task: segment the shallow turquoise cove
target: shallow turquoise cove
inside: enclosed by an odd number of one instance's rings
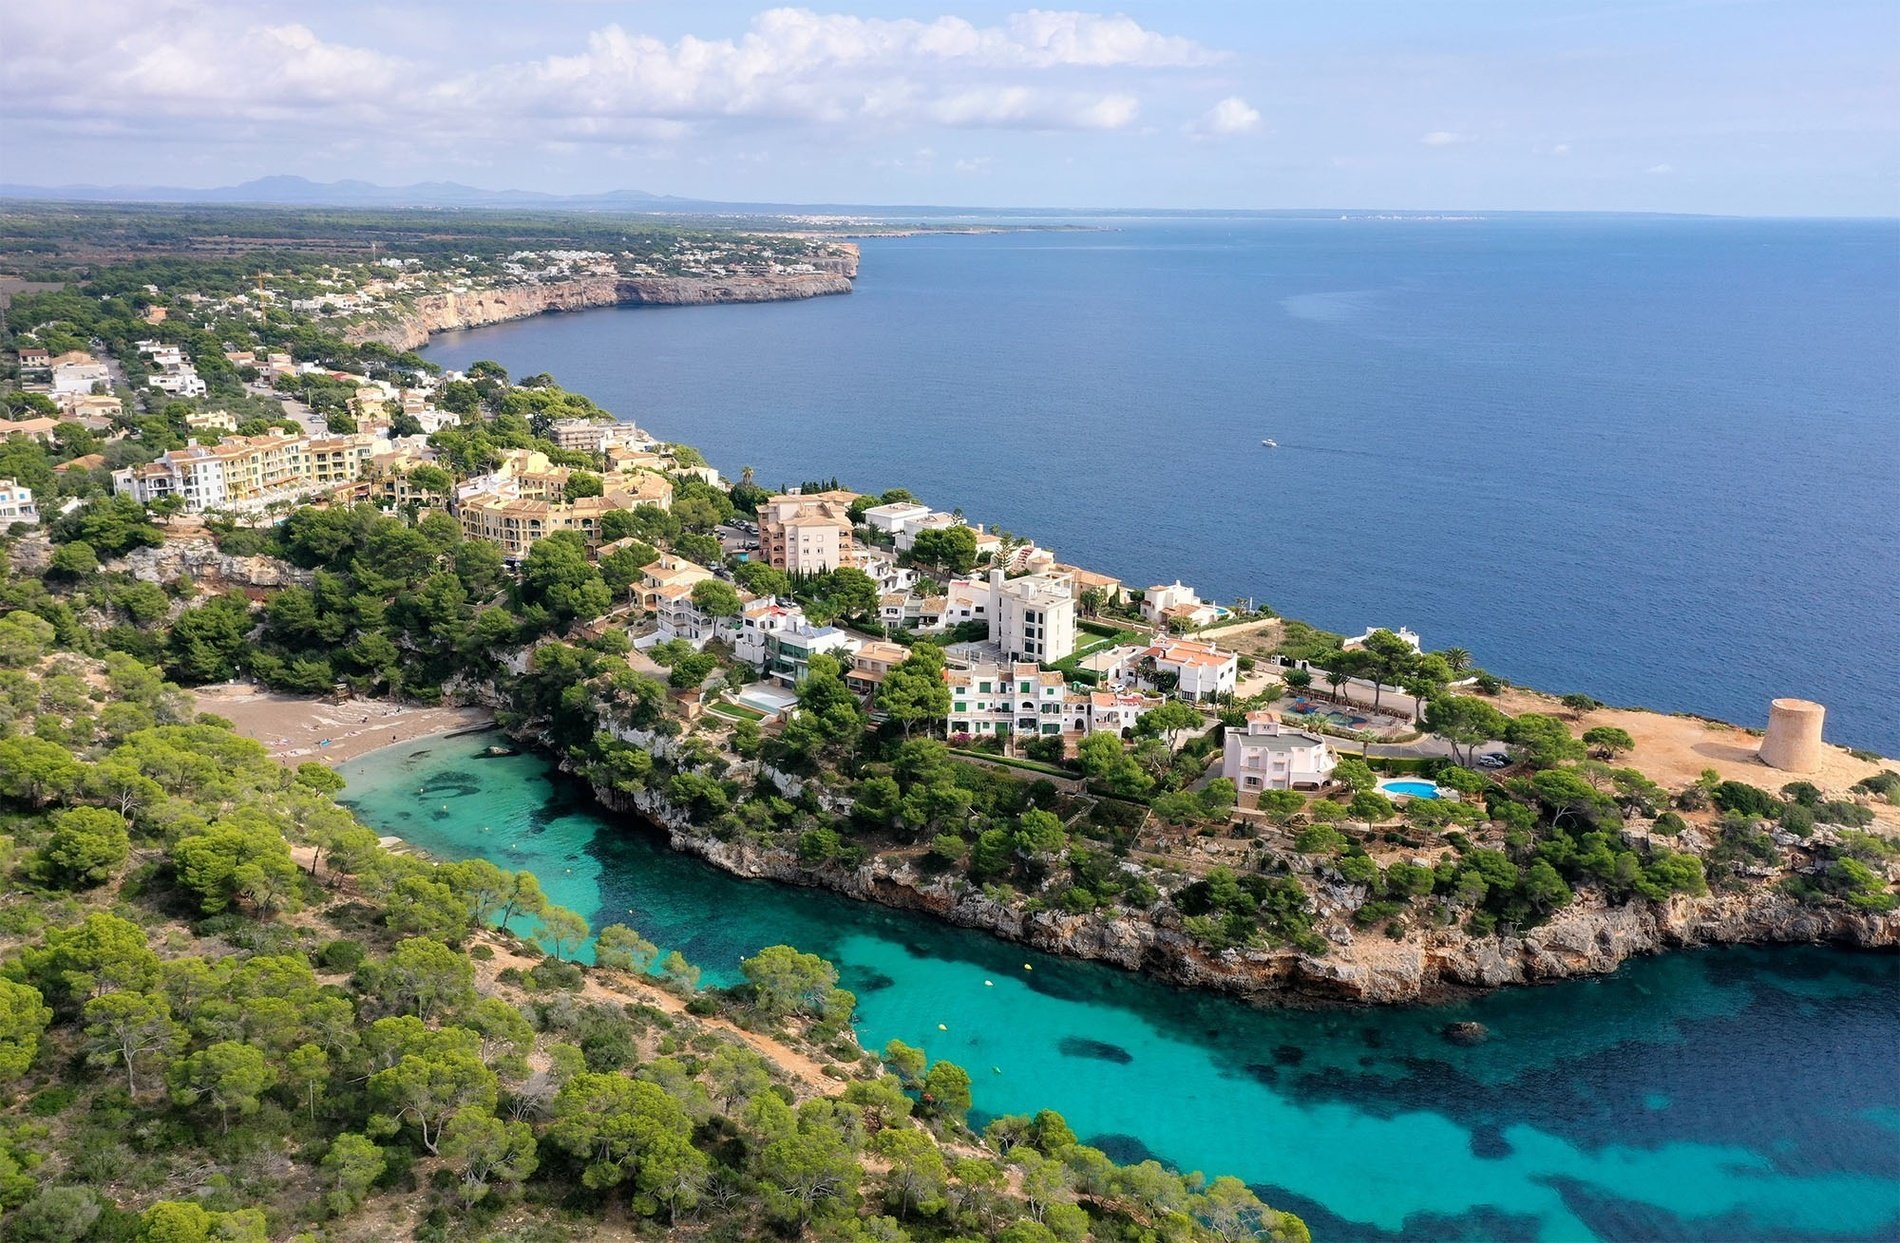
[[[624,921],[703,967],[708,983],[731,982],[739,957],[780,941],[827,956],[859,997],[859,1038],[873,1048],[896,1036],[971,1070],[979,1112],[1058,1108],[1084,1138],[1127,1160],[1151,1154],[1178,1167],[1239,1174],[1276,1204],[1304,1214],[1319,1240],[1714,1240],[1895,1239],[1900,1229],[1900,959],[1810,949],[1682,954],[1635,963],[1611,978],[1501,993],[1459,1006],[1368,1011],[1262,1011],[1097,966],[1056,959],[927,919],[798,889],[738,880],[672,851],[639,821],[604,813],[538,756],[481,757],[488,736],[406,743],[346,764],[347,796],[367,822],[441,858],[481,856],[538,874],[551,898],[601,925]],[[1484,1022],[1494,1038],[1470,1049],[1447,1043],[1441,1029],[1459,1019]]]

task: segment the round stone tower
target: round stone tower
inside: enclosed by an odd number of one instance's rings
[[[1796,773],[1813,772],[1821,766],[1824,756],[1822,733],[1825,709],[1821,704],[1801,699],[1779,698],[1772,701],[1768,726],[1759,751],[1760,760],[1773,768]]]

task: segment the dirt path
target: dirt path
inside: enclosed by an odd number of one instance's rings
[[[1799,779],[1810,781],[1833,796],[1845,796],[1850,785],[1885,768],[1900,771],[1900,764],[1893,760],[1875,763],[1854,758],[1844,748],[1829,746],[1821,769],[1808,775],[1785,772],[1763,765],[1758,756],[1760,737],[1740,727],[1693,717],[1668,715],[1644,710],[1603,707],[1573,717],[1555,698],[1519,688],[1506,688],[1496,704],[1511,716],[1533,711],[1560,718],[1578,734],[1597,726],[1613,726],[1627,730],[1636,744],[1633,751],[1617,763],[1630,765],[1665,788],[1678,789],[1694,782],[1705,769],[1713,769],[1722,776],[1777,792],[1784,784]],[[1900,809],[1875,800],[1874,811],[1889,828],[1900,827]]]
[[[692,1021],[738,1038],[797,1083],[801,1095],[837,1095],[846,1084],[823,1073],[823,1066],[811,1057],[771,1037],[748,1030],[719,1016],[694,1016]],[[651,1005],[673,1016],[687,1013],[684,1000],[640,975],[622,972],[605,972],[597,969],[587,972],[580,994],[593,1001],[618,1005],[630,1001]],[[500,987],[496,977],[509,966],[525,973],[542,961],[495,937],[484,934],[474,939],[494,951],[493,960],[475,962],[478,981],[484,992],[496,992]]]

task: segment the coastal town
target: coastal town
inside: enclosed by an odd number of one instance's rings
[[[481,271],[389,256],[355,270],[324,262],[243,288],[227,266],[198,287],[139,286],[35,320],[30,296],[9,320],[17,377],[5,431],[37,469],[0,480],[16,565],[91,566],[172,587],[187,560],[222,597],[265,606],[191,676],[232,705],[238,670],[291,720],[260,720],[255,733],[287,759],[351,754],[333,725],[298,723],[284,693],[491,703],[506,678],[504,716],[616,803],[666,825],[680,847],[716,857],[743,841],[784,861],[737,865],[853,890],[886,873],[923,903],[948,902],[956,920],[985,923],[1060,950],[1077,918],[1141,926],[1125,964],[1243,992],[1278,987],[1289,950],[1310,991],[1366,998],[1423,995],[1466,974],[1459,948],[1502,929],[1535,939],[1598,904],[1706,894],[1711,873],[1731,888],[1774,873],[1748,855],[1763,828],[1724,803],[1781,808],[1773,849],[1800,884],[1875,913],[1892,905],[1893,855],[1870,827],[1892,832],[1889,764],[1820,743],[1821,710],[1777,706],[1769,736],[1510,688],[1457,648],[1431,650],[1405,625],[1334,636],[1243,603],[1219,604],[1182,581],[1134,585],[898,486],[865,493],[822,480],[770,490],[585,399],[544,375],[514,379],[493,363],[447,373],[358,331],[397,300],[481,281],[527,284],[642,273],[602,251],[509,252]],[[324,515],[446,532],[493,557],[493,572],[461,576],[450,616],[495,673],[478,681],[450,651],[359,614],[295,629],[280,619],[377,574],[304,530]],[[812,256],[743,238],[666,249],[679,267],[810,266]],[[1594,861],[1511,846],[1513,832],[1575,815],[1589,828]],[[578,707],[521,705],[523,689],[560,650],[578,654]],[[889,800],[886,772],[938,772],[943,806]],[[80,539],[108,497],[141,533],[112,547]],[[999,820],[975,811],[1001,790],[949,791],[979,778],[1030,805]],[[1207,897],[1237,878],[1259,882],[1223,907]],[[1267,914],[1268,881],[1300,894]],[[513,602],[488,626],[480,593]],[[1541,972],[1528,952],[1500,981]],[[413,612],[400,586],[386,608]]]

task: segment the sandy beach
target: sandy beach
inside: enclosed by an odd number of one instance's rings
[[[480,707],[424,706],[377,699],[334,700],[277,693],[251,683],[227,683],[199,688],[194,692],[199,710],[232,720],[237,732],[261,742],[275,759],[291,766],[312,759],[332,766],[388,745],[413,738],[492,724],[492,713]]]

